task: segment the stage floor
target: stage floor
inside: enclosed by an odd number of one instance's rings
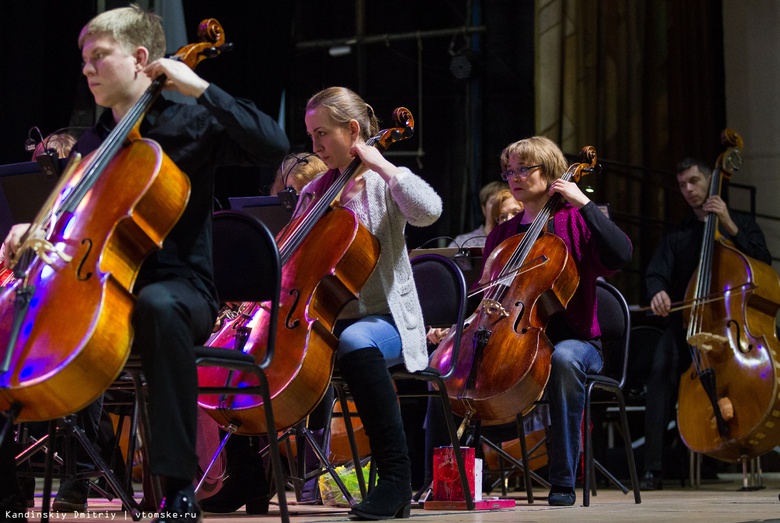
[[[449,510],[436,511],[413,508],[410,521],[423,521],[429,523],[460,522],[513,522],[517,521],[538,522],[550,521],[587,522],[606,522],[647,521],[721,523],[780,521],[780,473],[768,473],[763,476],[763,488],[751,491],[741,491],[742,475],[720,474],[717,480],[707,480],[699,488],[681,487],[679,481],[666,482],[662,491],[642,492],[642,504],[635,504],[633,493],[625,494],[615,488],[601,488],[588,507],[582,507],[582,488],[577,490],[577,503],[572,507],[549,507],[545,499],[535,499],[534,504],[528,504],[523,493],[511,492],[509,497],[517,498],[515,508],[498,511],[470,512]],[[122,509],[119,502],[90,498],[88,513],[66,513],[52,514],[51,521],[133,521]],[[298,523],[315,523],[351,521],[345,509],[311,506],[290,505],[291,521]],[[249,516],[242,510],[231,514],[204,514],[208,523],[239,523],[243,521],[271,522],[280,520],[278,506],[272,503],[270,513],[264,516]],[[40,521],[41,493],[39,489],[36,496],[36,507],[30,511],[31,521]],[[546,492],[536,490],[535,494],[546,496]]]

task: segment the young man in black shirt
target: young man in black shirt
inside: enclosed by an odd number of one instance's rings
[[[192,486],[198,463],[195,448],[197,408],[197,374],[192,346],[207,340],[219,307],[212,277],[212,236],[211,221],[215,172],[219,165],[276,165],[286,153],[290,143],[280,127],[250,102],[234,98],[200,77],[182,62],[162,58],[166,45],[160,18],[134,5],[105,12],[92,19],[82,30],[79,39],[83,60],[83,71],[96,102],[107,108],[94,128],[81,137],[73,150],[85,155],[95,150],[148,89],[153,79],[163,74],[168,78],[165,86],[197,100],[197,104],[177,104],[158,97],[140,125],[141,136],[157,141],[164,151],[191,180],[191,195],[183,214],[165,240],[162,249],[152,252],[143,263],[133,290],[137,298],[132,318],[135,335],[133,350],[140,353],[148,389],[151,432],[149,469],[162,478],[164,500],[160,513],[177,513],[176,522],[187,513],[199,513]],[[6,240],[6,247],[14,251],[26,226],[15,226]],[[57,499],[64,502],[63,489],[83,496],[86,504],[86,484],[62,485]],[[85,417],[96,424],[101,409],[90,406]],[[154,521],[169,521],[164,515]]]

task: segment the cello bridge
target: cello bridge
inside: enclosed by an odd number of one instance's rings
[[[721,346],[727,343],[728,339],[722,335],[706,332],[699,332],[688,337],[687,341],[689,345],[695,346],[707,351],[712,350],[717,346]]]
[[[498,314],[503,317],[508,317],[509,314],[500,302],[492,299],[484,299],[482,302],[482,308],[483,312],[489,315],[493,315]]]
[[[43,238],[37,237],[29,237],[23,244],[18,247],[17,252],[21,252],[25,249],[30,249],[46,264],[53,267],[57,258],[67,263],[72,260],[72,256],[65,253],[61,245],[55,245]],[[9,261],[9,268],[14,268],[18,258],[11,258]]]

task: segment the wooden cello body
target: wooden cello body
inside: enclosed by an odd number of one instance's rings
[[[141,138],[138,125],[165,85],[165,76],[156,78],[102,143],[82,161],[73,160],[22,241],[17,257],[6,261],[17,278],[0,292],[0,407],[18,421],[52,419],[74,413],[98,398],[118,375],[128,357],[133,337],[130,319],[135,300],[131,292],[143,260],[153,249],[158,249],[187,206],[190,189],[189,179],[164,153],[157,142]],[[203,42],[183,47],[175,57],[192,67],[207,57],[217,56],[224,41],[223,29],[216,20],[208,19],[200,23],[199,34]],[[36,237],[34,230],[45,231],[45,238]]]
[[[17,420],[44,420],[60,417],[77,411],[93,401],[113,382],[127,360],[132,339],[130,320],[134,299],[130,291],[144,257],[159,245],[181,215],[189,195],[189,180],[162,152],[156,143],[138,139],[122,149],[109,164],[108,168],[76,205],[59,216],[46,239],[53,245],[61,247],[61,252],[72,260],[53,255],[53,264],[38,255],[26,269],[23,277],[16,280],[0,294],[0,347],[12,347],[8,371],[0,375],[0,409],[8,410],[15,404],[21,406]],[[33,291],[16,339],[12,340],[18,295],[25,287]],[[77,168],[71,179],[76,186],[81,181],[83,172],[93,166],[89,155]],[[133,165],[137,176],[127,176],[126,165]]]
[[[459,361],[455,371],[445,383],[451,400],[453,412],[462,417],[470,417],[486,424],[504,423],[512,420],[541,397],[549,377],[553,346],[544,332],[549,317],[566,306],[579,282],[578,272],[562,240],[554,235],[545,233],[533,243],[527,259],[537,266],[515,276],[500,300],[505,314],[492,303],[482,304],[466,321],[463,330]],[[513,236],[501,243],[491,254],[486,263],[479,285],[500,279],[502,271],[527,235]],[[431,366],[436,369],[446,366],[454,340],[446,335],[432,356]],[[486,331],[490,331],[489,342],[481,349],[479,339]]]
[[[688,287],[685,301],[694,305],[684,313],[688,343],[691,350],[692,365],[680,380],[678,407],[678,424],[681,436],[686,445],[693,450],[726,461],[739,461],[759,456],[780,444],[780,398],[777,391],[780,378],[780,343],[776,336],[775,318],[780,308],[780,279],[771,266],[743,254],[724,238],[718,236],[716,214],[707,216],[699,266]],[[722,137],[724,144],[730,147],[719,157],[710,188],[710,196],[720,194],[721,177],[730,177],[742,148],[742,141],[738,134],[726,129]]]
[[[542,394],[549,378],[553,346],[544,331],[551,315],[565,308],[579,284],[578,270],[563,241],[559,237],[543,231],[560,201],[560,194],[554,194],[547,202],[526,233],[507,238],[492,252],[486,262],[478,287],[484,291],[482,302],[464,325],[458,358],[454,371],[445,382],[453,411],[468,421],[473,418],[485,424],[497,424],[512,421],[518,414],[528,411]],[[450,365],[455,329],[451,329],[433,353],[430,365],[444,373]],[[563,179],[578,181],[581,174],[596,167],[596,152],[591,146],[581,150],[582,163],[574,164],[563,174]]]
[[[693,450],[726,461],[755,457],[769,451],[780,443],[780,399],[778,395],[780,344],[775,334],[775,318],[780,307],[780,280],[771,266],[742,254],[724,241],[718,241],[713,252],[712,289],[733,289],[726,298],[708,304],[699,327],[696,354],[699,358],[681,378],[678,403],[678,424],[683,442]],[[711,397],[702,384],[697,367],[702,370],[711,369],[714,397],[726,430],[722,435]],[[698,351],[707,351],[706,358]]]
[[[380,252],[378,240],[360,223],[352,211],[331,205],[361,164],[358,156],[333,182],[319,199],[302,215],[295,218],[277,237],[282,265],[282,294],[276,334],[276,350],[273,358],[265,370],[274,407],[275,428],[267,428],[263,400],[255,395],[201,396],[198,404],[216,420],[240,434],[263,434],[271,430],[284,430],[304,419],[318,404],[327,390],[333,369],[338,341],[332,332],[338,315],[346,304],[355,298],[375,268]],[[211,346],[236,348],[253,355],[259,364],[265,358],[269,316],[262,304],[244,304],[246,310],[234,319],[225,323],[209,342]],[[406,108],[397,108],[394,113],[395,123],[404,127],[388,129],[366,142],[384,150],[392,142],[408,138],[413,132],[413,117]],[[199,368],[199,383],[204,386],[255,384],[254,377],[217,368]]]

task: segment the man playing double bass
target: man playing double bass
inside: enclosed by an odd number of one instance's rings
[[[730,210],[720,196],[708,197],[712,171],[704,162],[691,158],[686,158],[677,164],[675,172],[680,190],[692,211],[683,223],[663,237],[648,266],[645,280],[651,308],[655,314],[666,318],[664,332],[654,352],[653,362],[647,383],[645,422],[645,472],[640,485],[643,490],[662,489],[664,438],[668,424],[674,416],[681,374],[691,363],[681,311],[671,312],[673,304],[684,300],[687,287],[698,266],[706,216],[711,213],[718,216],[720,233],[746,255],[771,265],[771,258],[762,231],[749,214]]]
[[[184,514],[200,514],[191,485],[196,472],[197,378],[193,347],[209,337],[219,306],[213,282],[211,220],[215,171],[219,165],[276,165],[290,145],[282,129],[249,101],[233,98],[215,85],[204,80],[183,63],[164,58],[165,40],[160,18],[134,5],[104,12],[91,20],[82,30],[78,42],[82,52],[84,74],[97,104],[107,108],[94,128],[79,140],[74,150],[85,155],[96,149],[120,120],[145,95],[154,78],[164,74],[168,79],[165,87],[194,98],[197,104],[177,104],[158,97],[140,126],[141,136],[155,140],[191,181],[191,195],[185,211],[164,242],[162,249],[151,253],[144,262],[133,290],[137,297],[132,319],[135,335],[133,350],[139,350],[148,387],[151,439],[149,443],[151,473],[161,477],[164,498],[158,521],[189,520]],[[66,493],[77,503],[86,503],[86,485],[64,483],[57,498],[62,502]],[[15,250],[26,226],[16,226],[5,241],[7,249]],[[10,497],[7,503],[15,512],[25,505]],[[99,416],[99,407],[85,409],[89,415]],[[82,416],[82,421],[89,425],[89,416]],[[8,477],[1,469],[0,477]]]

